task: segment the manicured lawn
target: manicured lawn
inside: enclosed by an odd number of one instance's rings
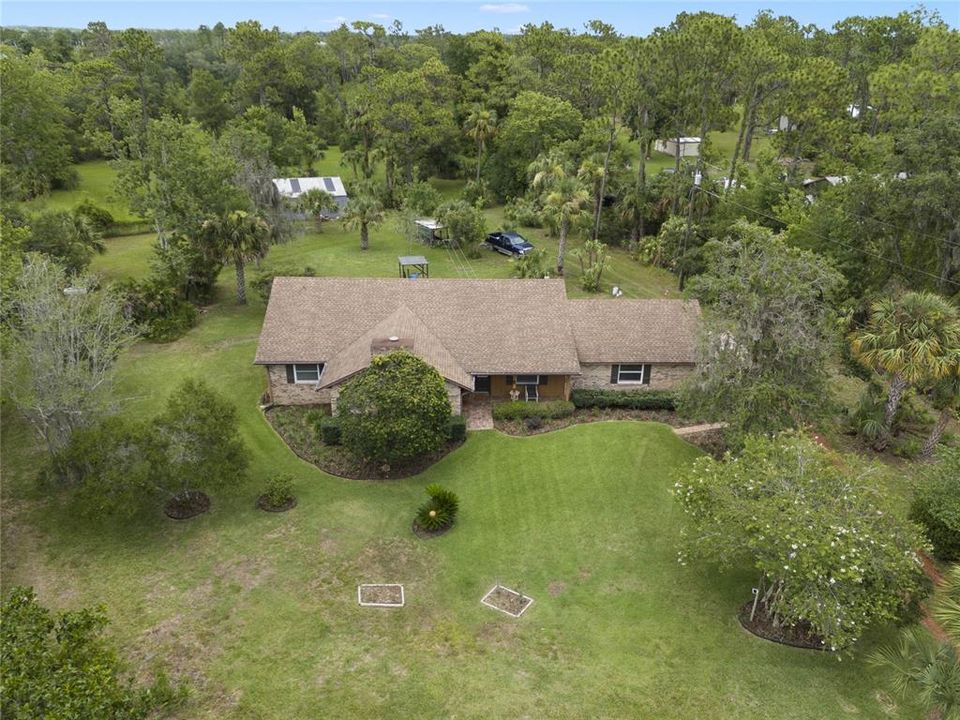
[[[192,332],[170,345],[138,344],[120,359],[116,395],[129,416],[150,417],[181,378],[198,375],[222,390],[238,409],[242,436],[253,457],[249,478],[234,490],[214,492],[212,513],[183,523],[164,519],[155,507],[130,520],[85,521],[75,516],[66,494],[42,490],[35,482],[42,458],[26,426],[3,406],[2,585],[33,584],[45,604],[64,608],[106,603],[113,633],[133,662],[148,668],[162,663],[194,688],[181,718],[404,717],[710,718],[715,719],[916,718],[917,710],[898,706],[862,658],[879,636],[867,639],[855,658],[845,660],[770,644],[743,633],[733,615],[748,596],[755,573],[680,566],[675,560],[680,518],[669,493],[676,476],[699,452],[662,425],[632,422],[596,423],[525,439],[483,431],[419,477],[391,482],[350,481],[328,476],[295,458],[256,410],[265,375],[252,362],[264,308],[257,297],[245,308],[232,304],[233,271],[224,270],[215,303]],[[455,277],[465,269],[446,251],[409,245],[389,222],[372,233],[370,252],[360,253],[357,236],[332,225],[271,250],[264,267],[313,267],[318,274],[393,276],[397,254],[426,252],[436,277]],[[460,494],[462,515],[453,532],[422,542],[409,531],[412,516],[430,482],[440,482]],[[673,296],[674,278],[615,251],[610,281],[622,284],[628,296]],[[150,255],[150,235],[108,240],[109,251],[93,267],[113,279],[144,274]],[[299,505],[287,514],[266,514],[253,507],[268,475],[291,472]],[[355,587],[363,582],[402,582],[408,605],[402,610],[358,608]],[[480,598],[497,580],[536,599],[522,619],[515,620],[480,605]],[[468,264],[479,277],[507,277],[509,260],[489,252]],[[554,253],[556,245],[540,231],[529,230],[530,240]],[[571,257],[568,290],[577,295],[575,262]],[[500,210],[487,213],[495,225]]]
[[[395,482],[349,481],[327,476],[298,460],[270,429],[255,406],[265,381],[261,370],[251,365],[263,310],[258,301],[243,309],[232,305],[227,285],[197,328],[172,345],[137,344],[121,361],[117,394],[130,416],[150,416],[181,377],[199,375],[223,390],[238,407],[242,436],[254,457],[249,479],[233,492],[215,492],[212,513],[187,522],[165,521],[155,509],[134,520],[91,523],[75,517],[63,494],[47,501],[34,482],[40,458],[22,423],[4,407],[3,585],[34,585],[45,603],[62,608],[102,602],[109,606],[113,633],[134,661],[149,665],[163,661],[194,686],[193,698],[179,716],[220,718],[351,717],[500,717],[797,718],[913,718],[917,713],[890,703],[881,677],[863,663],[861,655],[845,660],[768,644],[744,633],[733,618],[736,607],[749,596],[753,572],[721,574],[708,567],[680,567],[675,558],[679,517],[669,493],[676,473],[699,453],[661,425],[623,422],[587,425],[530,438],[512,438],[491,431],[471,434],[466,444],[419,477]],[[421,542],[410,533],[412,514],[429,482],[441,482],[461,495],[462,519],[449,535]],[[253,506],[268,473],[293,473],[299,506],[285,515],[264,514]],[[356,585],[362,582],[403,582],[408,606],[398,611],[357,608]],[[480,605],[480,598],[497,581],[535,597],[536,603],[519,622]]]

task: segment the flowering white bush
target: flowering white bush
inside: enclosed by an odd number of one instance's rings
[[[699,458],[684,478],[675,484],[674,493],[690,521],[684,530],[681,563],[694,556],[729,566],[750,563],[762,573],[759,608],[776,625],[807,621],[830,649],[846,648],[856,641],[868,624],[898,619],[911,601],[923,595],[924,582],[917,550],[925,545],[918,527],[884,510],[885,499],[876,484],[876,466],[828,452],[800,434],[790,433],[776,437],[748,436],[742,455],[717,461],[709,457]]]

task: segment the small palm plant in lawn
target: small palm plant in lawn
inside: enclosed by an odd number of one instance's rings
[[[236,270],[237,303],[242,305],[247,303],[246,293],[245,266],[247,262],[264,257],[269,247],[271,234],[270,227],[261,217],[239,210],[204,222],[201,231],[208,245],[224,263],[232,261]]]
[[[345,227],[351,230],[359,229],[360,235],[360,249],[364,251],[369,248],[369,227],[372,225],[376,226],[384,220],[384,208],[371,187],[365,185],[359,192],[350,198],[346,205],[342,219]]]
[[[459,507],[459,500],[455,493],[437,484],[427,485],[426,491],[430,499],[418,509],[415,520],[415,526],[426,533],[439,533],[448,529],[454,524]]]
[[[884,450],[889,443],[894,418],[907,387],[934,382],[950,374],[960,361],[960,317],[955,307],[946,299],[929,292],[910,292],[897,299],[887,298],[873,304],[868,322],[863,329],[852,334],[850,338],[851,350],[860,362],[888,377],[889,386],[883,421],[883,431],[875,444],[877,450]]]

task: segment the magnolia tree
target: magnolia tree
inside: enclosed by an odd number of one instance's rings
[[[856,642],[868,625],[902,618],[909,604],[921,596],[925,586],[917,550],[925,545],[919,528],[887,512],[885,499],[876,482],[877,467],[834,455],[800,434],[788,433],[777,437],[749,436],[740,457],[699,458],[685,477],[676,483],[674,494],[689,520],[683,531],[681,562],[689,557],[718,562],[725,566],[751,565],[760,572],[758,611],[772,627],[793,626],[806,621],[830,650],[844,649]]]
[[[338,396],[337,413],[341,424],[343,445],[362,459],[388,464],[400,463],[438,450],[447,440],[451,410],[443,379],[435,369],[419,358],[404,350],[397,350],[373,357],[370,367],[345,385]]]

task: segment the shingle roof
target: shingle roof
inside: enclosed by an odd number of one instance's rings
[[[331,362],[356,342],[368,344],[371,332],[404,305],[467,374],[577,374],[580,370],[576,347],[567,316],[568,305],[563,280],[506,280],[301,277],[279,277],[274,279],[255,361],[259,364],[282,364],[300,362]],[[387,336],[401,332],[386,331]]]
[[[469,390],[473,389],[473,376],[465,371],[456,359],[444,345],[406,305],[401,305],[397,310],[361,336],[329,361],[323,371],[321,387],[328,387],[339,383],[369,366],[371,355],[395,347],[403,347],[424,360],[433,367],[445,378]]]
[[[616,363],[639,362],[666,363],[693,363],[695,359],[695,348],[700,311],[697,301],[669,300],[665,299],[641,300],[570,300],[570,324],[574,335],[580,361],[584,363]]]
[[[275,277],[255,359],[257,364],[326,363],[321,383],[328,387],[367,367],[372,354],[389,345],[390,336],[438,369],[444,377],[464,387],[472,387],[472,374],[579,374],[581,363],[651,362],[656,363],[692,363],[695,359],[696,330],[700,314],[696,301],[666,300],[567,300],[563,279],[535,280]]]

